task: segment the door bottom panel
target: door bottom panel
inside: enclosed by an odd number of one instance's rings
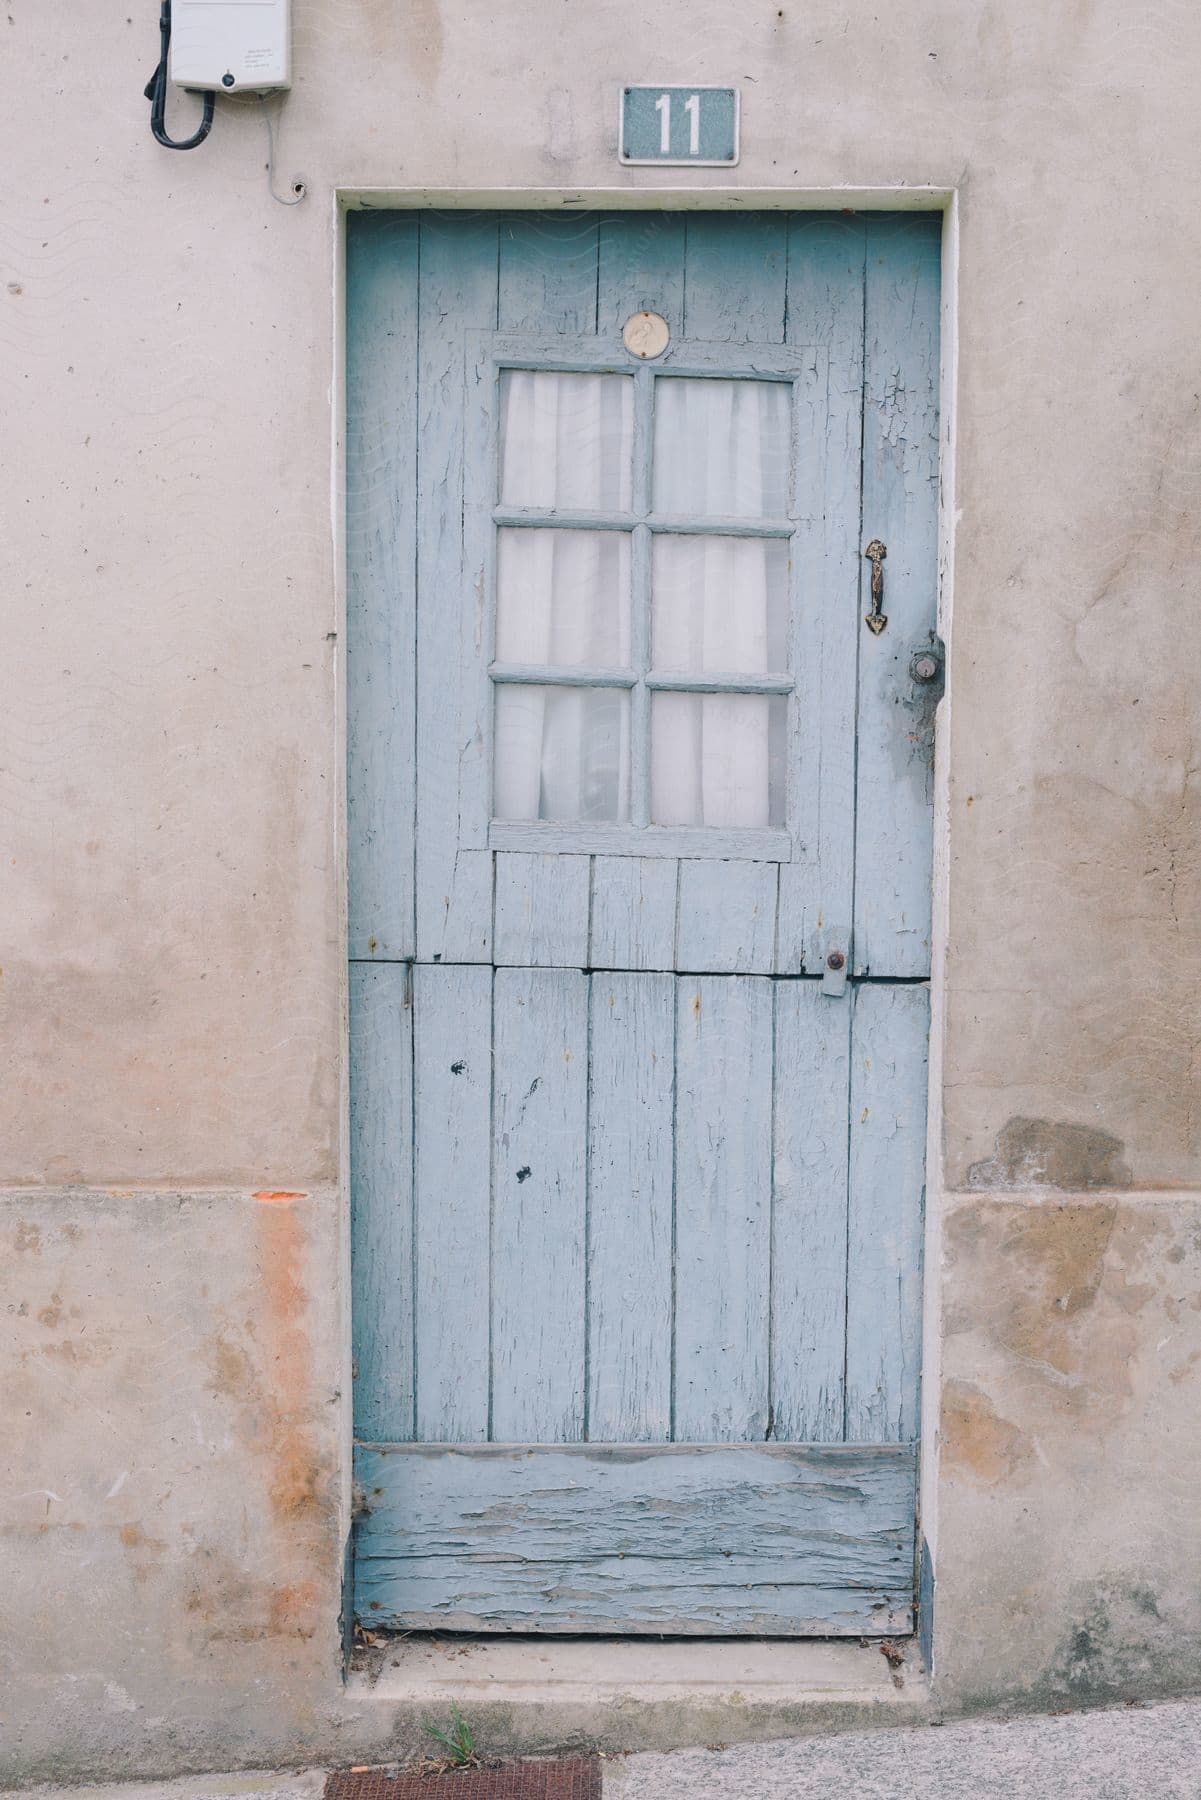
[[[367,1445],[356,1447],[356,1478],[364,1503],[356,1528],[356,1612],[364,1624],[398,1630],[735,1636],[860,1636],[911,1632],[916,1498],[916,1451],[913,1445]]]

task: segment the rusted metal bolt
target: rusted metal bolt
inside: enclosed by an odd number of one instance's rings
[[[841,970],[845,964],[845,955],[839,951],[833,951],[828,954],[826,961],[828,968],[833,971]]]
[[[912,676],[917,682],[927,683],[933,681],[938,675],[940,666],[937,658],[930,654],[923,654],[915,657],[911,665]]]

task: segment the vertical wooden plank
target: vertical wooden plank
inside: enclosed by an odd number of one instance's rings
[[[499,264],[499,324],[502,329],[539,331],[569,335],[590,335],[596,332],[596,302],[598,227],[595,214],[505,214],[500,223]]]
[[[499,965],[584,968],[588,963],[590,859],[582,854],[505,852],[496,854],[495,895],[494,962]]]
[[[801,383],[797,481],[801,528],[795,541],[793,668],[797,683],[791,744],[792,808],[798,852],[780,871],[777,966],[780,973],[819,973],[831,948],[847,953],[852,928],[855,789],[855,692],[859,632],[860,492],[863,349],[864,220],[810,214],[790,219],[788,257],[788,342],[824,348],[828,357],[827,381]]]
[[[910,1442],[917,1438],[921,1334],[920,1320],[929,994],[926,985],[873,983],[860,985],[855,993],[852,1024],[847,1309],[846,1439],[853,1442]]]
[[[674,966],[678,863],[672,858],[599,856],[593,858],[590,965],[598,969],[671,970]]]
[[[494,983],[493,1210],[492,1239],[492,1438],[499,1442],[573,1442],[583,1437],[585,1380],[585,1151],[587,1135],[587,977],[575,970],[500,969]]]
[[[681,859],[679,866],[679,894],[676,967],[688,972],[769,973],[774,969],[778,864],[768,862]]]
[[[412,1031],[408,964],[353,965],[350,971],[350,1167],[352,1227],[352,1330],[355,1377],[353,1430],[361,1441],[409,1442],[413,1434]]]
[[[868,230],[863,475],[863,539],[880,538],[888,547],[883,569],[887,627],[879,636],[860,630],[855,970],[879,976],[926,976],[930,967],[934,707],[939,689],[914,682],[909,667],[914,651],[927,647],[936,628],[937,557],[940,217],[910,217],[873,220]],[[861,558],[863,606],[868,604],[868,566]]]
[[[629,316],[640,311],[655,311],[666,319],[674,339],[683,328],[685,219],[679,213],[635,212],[601,219],[599,226],[598,334],[618,338]]]
[[[417,920],[418,954],[422,961],[488,962],[491,950],[492,864],[485,844],[489,805],[481,654],[484,596],[465,576],[463,533],[465,383],[469,333],[496,326],[497,222],[485,216],[424,214],[420,226],[419,463],[418,627]]]
[[[397,960],[414,956],[415,737],[417,316],[418,225],[415,214],[358,214],[347,220],[347,430],[346,459],[347,605],[347,786],[349,889],[349,953],[352,959]]]
[[[414,1259],[416,1435],[419,1441],[474,1442],[487,1439],[489,1378],[489,1271],[492,971],[484,965],[417,965],[414,971]]]
[[[685,332],[690,339],[726,342],[782,343],[785,335],[788,219],[784,212],[686,214],[685,265]]]
[[[623,1442],[667,1441],[671,1423],[671,1362],[673,1103],[675,983],[669,975],[609,974],[591,977],[588,1209],[588,1436],[591,1441]]]
[[[775,983],[775,1081],[773,1139],[772,1298],[771,1366],[774,1438],[788,1442],[836,1442],[842,1439],[844,1418],[845,1290],[847,1240],[850,996],[827,997],[816,980]]]
[[[676,1078],[676,1286],[674,1436],[678,1442],[734,1442],[764,1439],[768,1424],[772,1042],[772,983],[759,977],[678,979]]]

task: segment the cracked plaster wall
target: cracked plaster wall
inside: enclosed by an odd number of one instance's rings
[[[3,758],[5,908],[3,1204],[6,1286],[3,1761],[7,1773],[150,1768],[333,1750],[342,1737],[336,1612],[345,1511],[345,1351],[339,1186],[338,608],[330,504],[335,187],[656,186],[657,174],[617,169],[615,86],[650,67],[633,0],[491,12],[439,0],[297,0],[294,91],[280,113],[279,179],[305,174],[310,198],[289,210],[268,198],[258,107],[222,102],[210,142],[186,157],[153,146],[141,90],[158,49],[154,5],[74,7],[69,29],[27,0],[8,0],[0,239],[0,376],[5,394]],[[1201,1683],[1195,1513],[1199,1001],[1199,397],[1195,301],[1201,20],[1185,0],[903,4],[670,3],[655,12],[654,68],[744,88],[743,185],[958,188],[961,221],[944,1116],[947,1229],[938,1289],[945,1311],[942,1474],[937,1497],[938,1683],[948,1706]]]

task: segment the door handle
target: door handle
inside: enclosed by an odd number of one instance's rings
[[[888,621],[882,610],[884,590],[883,562],[887,555],[886,545],[880,539],[873,539],[866,548],[863,554],[872,564],[870,587],[871,599],[871,609],[865,616],[865,621],[871,631],[878,636],[885,628]]]

